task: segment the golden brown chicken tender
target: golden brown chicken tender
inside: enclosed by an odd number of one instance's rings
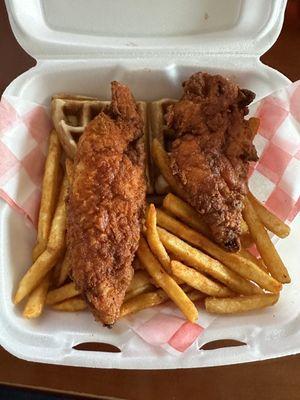
[[[196,73],[183,84],[184,94],[180,101],[169,107],[166,117],[168,127],[175,131],[176,137],[172,144],[171,153],[171,165],[173,173],[186,193],[185,198],[204,218],[209,225],[213,235],[217,242],[230,251],[237,251],[240,247],[239,237],[241,233],[243,199],[247,192],[247,178],[249,161],[257,161],[256,149],[252,143],[253,135],[248,122],[244,117],[248,112],[247,106],[254,98],[254,94],[247,90],[242,90],[234,83],[219,75],[214,76],[204,73]]]
[[[82,291],[96,318],[108,326],[117,320],[122,302],[133,275],[132,263],[136,252],[140,235],[140,223],[144,212],[146,189],[144,170],[144,150],[139,140],[142,134],[143,123],[132,95],[127,87],[117,82],[112,82],[112,101],[110,106],[89,123],[79,141],[75,162],[74,179],[70,188],[67,206],[67,236],[72,278],[76,282],[76,287]]]

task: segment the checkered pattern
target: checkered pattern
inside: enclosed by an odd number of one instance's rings
[[[159,346],[171,354],[178,355],[183,352],[184,352],[193,345],[198,348],[197,341],[199,337],[212,323],[217,317],[201,310],[197,323],[191,323],[182,318],[182,315],[178,309],[173,307],[172,303],[167,303],[166,305],[146,310],[142,313],[126,318],[131,329],[142,339],[147,343],[153,346]]]
[[[249,185],[254,194],[265,203],[267,207],[281,218],[293,221],[300,208],[300,82],[296,82],[288,87],[277,92],[257,103],[250,110],[250,115],[257,115],[261,120],[259,131],[255,139],[255,144],[260,157],[260,161],[251,167]],[[24,215],[35,225],[37,220],[40,196],[40,188],[46,151],[48,135],[51,129],[51,125],[47,110],[43,106],[23,100],[17,97],[7,97],[1,99],[0,108],[0,196],[13,208]],[[215,317],[201,311],[197,325],[182,320],[182,316],[175,308],[165,305],[154,309],[148,310],[127,319],[130,327],[145,343],[161,347],[172,354],[179,354],[192,346],[197,346],[197,338],[213,321]]]
[[[260,157],[259,162],[251,168],[249,185],[254,194],[272,211],[282,219],[292,221],[300,209],[299,196],[300,198],[300,82],[298,81],[288,87],[281,90],[273,94],[262,100],[258,106],[254,105],[255,111],[251,114],[260,118],[261,121],[258,133],[254,141]]]
[[[36,226],[40,199],[40,188],[42,180],[48,138],[51,127],[51,123],[46,108],[34,103],[28,102],[16,97],[11,97],[7,98],[2,98],[0,105],[0,196],[11,205],[14,209],[23,214]]]

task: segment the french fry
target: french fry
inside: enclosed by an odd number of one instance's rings
[[[30,295],[24,309],[23,313],[23,317],[30,319],[38,318],[42,313],[45,303],[51,279],[51,273],[48,273],[42,281],[37,287]]]
[[[65,162],[66,171],[66,175],[68,180],[69,185],[71,185],[73,181],[74,165],[74,163],[71,159],[67,158]]]
[[[241,235],[248,235],[250,234],[249,229],[245,221],[242,218],[241,227]]]
[[[146,235],[149,246],[152,252],[164,268],[169,274],[171,273],[170,266],[170,258],[163,245],[160,240],[157,230],[156,221],[156,210],[154,204],[150,204],[147,212],[146,221]]]
[[[152,279],[148,273],[145,271],[143,270],[139,270],[135,272],[132,280],[127,290],[127,292],[133,291],[137,289],[150,283],[151,285],[151,279]]]
[[[86,303],[82,298],[78,297],[75,297],[64,301],[63,302],[52,305],[51,308],[58,311],[73,312],[81,311],[86,309],[87,308],[87,304]]]
[[[65,250],[65,232],[66,222],[65,199],[67,188],[67,181],[64,177],[61,188],[58,202],[53,219],[49,236],[49,238],[46,250],[39,256],[22,278],[18,286],[16,294],[14,298],[14,303],[17,304],[26,296],[31,293],[33,289],[35,289],[44,277],[55,265]]]
[[[148,273],[145,271],[139,270],[141,271],[136,271],[134,275],[131,283],[127,290],[124,301],[126,301],[138,295],[146,292],[154,288],[153,284],[151,283],[151,279]]]
[[[163,290],[159,289],[158,290],[139,295],[133,298],[131,298],[124,302],[121,308],[120,314],[120,318],[130,314],[133,314],[144,309],[150,308],[161,304],[165,302],[169,299],[166,293]],[[205,298],[205,294],[204,294],[197,290],[193,290],[187,293],[187,297],[193,302],[201,300]]]
[[[47,245],[47,249],[56,253],[62,254],[65,249],[65,241],[66,219],[66,210],[65,199],[67,194],[68,186],[68,181],[66,175],[63,180],[61,188],[58,202],[53,219],[49,236],[48,244]]]
[[[248,197],[258,216],[264,226],[270,231],[280,238],[284,238],[288,236],[290,232],[289,226],[287,225],[265,207],[250,191]]]
[[[202,300],[206,298],[206,295],[203,293],[197,290],[192,290],[191,292],[187,293],[187,295],[190,299],[190,300],[194,302]]]
[[[179,278],[190,286],[202,292],[211,296],[218,297],[226,297],[234,295],[232,291],[226,287],[218,283],[211,280],[201,273],[192,268],[188,267],[180,262],[178,261],[171,261],[171,270],[174,275]]]
[[[159,169],[162,175],[173,191],[180,197],[184,198],[185,193],[182,187],[178,183],[175,178],[171,170],[169,163],[169,157],[158,140],[155,138],[152,143],[152,156],[155,163]]]
[[[155,185],[155,192],[159,195],[169,192],[171,189],[170,187],[163,176],[161,175],[159,175],[156,180]]]
[[[171,260],[160,239],[157,230],[156,209],[154,204],[150,204],[147,208],[145,229],[143,233],[146,236],[149,247],[152,252],[168,274],[174,279],[176,283],[180,284],[184,283],[180,279],[172,275],[170,267],[170,262]]]
[[[212,235],[209,226],[203,221],[203,217],[192,207],[187,203],[178,197],[171,193],[169,193],[164,199],[163,203],[163,207],[172,214],[184,223],[185,223],[192,228],[198,231],[207,237],[212,239]],[[241,236],[241,242],[244,247],[249,247],[253,244],[253,240],[249,232],[248,227],[245,221],[243,219],[241,226],[242,231]]]
[[[149,283],[137,288],[131,291],[127,292],[126,293],[124,299],[125,302],[132,298],[137,296],[141,294],[149,292],[155,289],[154,285],[153,285],[150,283]]]
[[[279,294],[275,294],[266,294],[247,296],[241,297],[223,298],[219,298],[207,297],[205,300],[205,306],[206,310],[210,313],[221,314],[232,314],[250,311],[259,309],[274,305],[279,299]]]
[[[60,257],[60,258],[54,267],[52,273],[52,286],[58,287],[59,286],[58,283],[59,276],[61,272],[61,268],[63,259],[63,257]]]
[[[246,249],[242,249],[239,251],[239,255],[251,261],[256,264],[260,268],[267,273],[268,273],[268,271],[265,265],[262,260],[263,259],[257,259],[251,252]]]
[[[24,275],[19,284],[14,299],[14,304],[18,304],[21,301],[36,288],[44,277],[54,266],[58,260],[60,256],[52,252],[47,251],[49,250],[45,250],[38,258]]]
[[[122,304],[120,312],[120,317],[123,317],[127,315],[135,313],[144,309],[158,305],[168,300],[168,295],[162,290],[160,289],[153,292],[145,293],[130,299]]]
[[[236,293],[247,294],[262,293],[261,289],[250,282],[249,282],[236,273],[225,266],[218,261],[210,257],[198,249],[194,248],[176,236],[159,227],[158,229],[159,235],[165,247],[173,253],[186,264],[196,269],[201,272],[211,276],[224,284]]]
[[[80,290],[76,289],[74,281],[56,289],[54,289],[48,292],[46,300],[46,304],[48,305],[52,305],[58,303],[59,303],[65,300],[76,296],[80,294],[81,292]]]
[[[273,244],[270,239],[268,234],[256,212],[248,198],[246,198],[244,202],[245,206],[243,212],[244,217],[247,223],[252,236],[256,244],[258,250],[265,264],[273,277],[282,283],[288,283],[291,281],[288,272],[275,248]]]
[[[222,249],[200,233],[191,229],[160,210],[157,210],[157,219],[158,225],[164,228],[175,235],[197,247],[203,250],[210,255],[244,278],[255,282],[262,288],[275,293],[281,290],[282,284],[263,271],[254,263],[238,255],[238,253],[229,253]],[[160,234],[159,236],[166,248],[167,246]]]
[[[198,313],[197,309],[177,283],[176,284],[175,280],[166,273],[161,266],[150,250],[147,243],[143,237],[141,236],[139,246],[137,251],[137,255],[144,267],[152,277],[156,283],[163,289],[172,300],[180,309],[190,322],[195,322],[198,318]]]
[[[33,251],[33,261],[35,261],[38,257],[46,248],[53,215],[57,198],[59,183],[60,160],[61,154],[61,146],[56,131],[54,130],[50,133],[49,142],[49,146],[48,153],[45,165],[44,177],[43,177],[41,201],[39,213],[37,236],[37,241]]]
[[[205,236],[210,237],[211,233],[209,228],[202,218],[200,214],[192,207],[187,203],[178,197],[171,193],[170,193],[165,196],[163,203],[163,207],[170,212],[180,220],[185,223],[186,223],[192,228],[200,232]]]
[[[169,300],[170,300],[166,293],[161,289],[153,291],[143,294],[138,295],[125,301],[122,306],[120,313],[120,318],[130,314],[136,313],[144,309],[150,308],[161,304]],[[188,298],[193,302],[201,300],[205,298],[205,294],[204,294],[197,290],[193,290],[187,291],[185,287]]]
[[[187,284],[186,283],[182,283],[180,286],[183,291],[187,294],[193,290],[195,290]]]
[[[66,251],[65,256],[63,260],[61,265],[57,282],[57,286],[62,286],[63,284],[66,280],[68,276],[70,269],[70,261],[68,255],[68,251]]]

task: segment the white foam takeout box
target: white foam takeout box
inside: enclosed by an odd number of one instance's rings
[[[200,70],[223,74],[231,78],[243,87],[253,90],[259,99],[290,82],[284,75],[260,62],[259,58],[277,39],[282,26],[286,0],[228,0],[223,2],[215,0],[89,0],[11,0],[6,3],[13,31],[22,47],[37,60],[37,65],[14,80],[5,91],[4,95],[20,96],[24,99],[48,105],[52,94],[60,92],[97,96],[104,99],[110,99],[110,81],[117,80],[127,83],[137,99],[150,101],[164,97],[179,97],[181,93],[181,82],[193,73]],[[13,306],[11,299],[17,283],[30,263],[35,233],[25,225],[23,217],[14,212],[7,204],[0,201],[0,342],[9,352],[23,359],[48,363],[90,367],[144,369],[183,368],[222,365],[272,358],[300,352],[300,318],[299,307],[300,299],[298,265],[300,251],[297,239],[300,229],[300,218],[293,222],[293,232],[289,238],[279,242],[277,247],[291,274],[293,283],[285,287],[279,302],[274,308],[244,315],[219,318],[200,338],[202,344],[221,339],[234,339],[244,342],[244,346],[199,351],[191,356],[188,351],[177,357],[155,348],[149,352],[117,353],[75,350],[74,345],[86,342],[108,343],[120,347],[124,339],[120,327],[109,330],[96,323],[88,312],[68,314],[48,310],[40,320],[32,321],[23,319],[19,308]]]

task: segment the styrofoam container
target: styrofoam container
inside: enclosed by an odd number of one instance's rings
[[[20,96],[24,99],[48,105],[51,95],[57,92],[79,93],[110,99],[110,81],[119,80],[128,84],[137,99],[148,101],[165,97],[178,97],[181,93],[181,82],[195,72],[200,70],[227,75],[242,86],[256,92],[258,99],[289,83],[288,79],[276,70],[262,64],[259,58],[275,41],[279,34],[284,16],[286,0],[229,0],[222,2],[215,0],[113,0],[25,0],[12,0],[6,2],[13,31],[22,47],[37,60],[37,65],[14,80],[5,91],[4,95]],[[201,337],[202,344],[219,339],[234,339],[244,342],[246,346],[224,348],[208,351],[202,350],[195,356],[187,352],[177,358],[159,349],[126,353],[121,346],[127,333],[122,323],[110,331],[94,321],[90,313],[65,314],[49,311],[38,321],[29,321],[22,318],[20,309],[13,306],[11,298],[17,283],[30,263],[34,232],[24,224],[24,219],[2,201],[0,207],[0,344],[16,356],[27,360],[66,365],[109,368],[171,368],[222,365],[270,358],[300,352],[300,314],[296,305],[300,302],[298,263],[300,252],[297,237],[300,231],[300,217],[294,221],[290,238],[279,242],[278,249],[291,274],[293,283],[284,288],[280,301],[272,313],[263,311],[218,319]],[[72,347],[83,342],[109,343],[122,348],[120,353],[78,351]]]

